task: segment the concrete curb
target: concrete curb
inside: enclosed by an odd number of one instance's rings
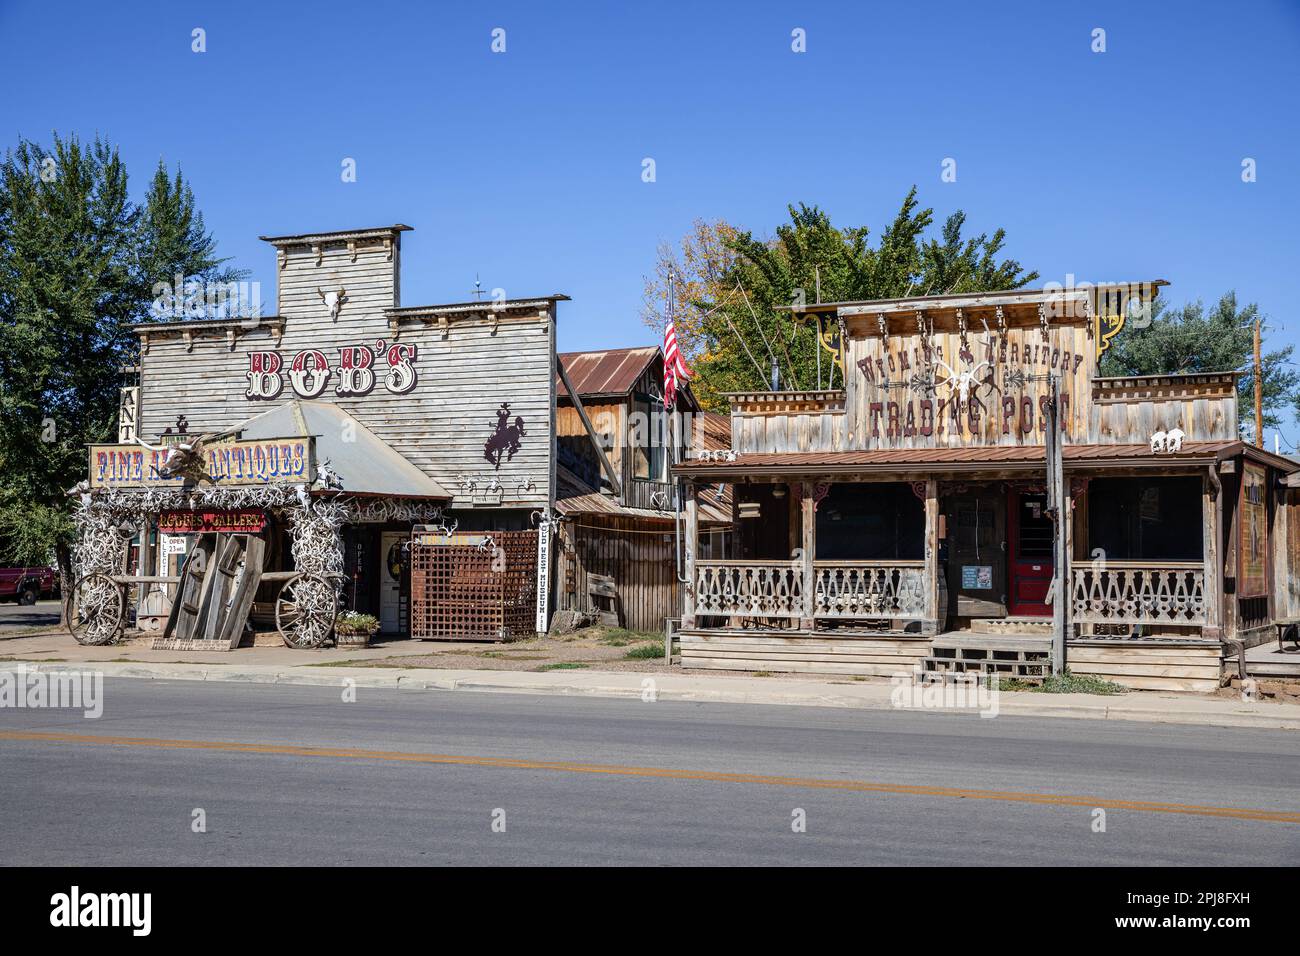
[[[298,666],[289,667],[118,662],[34,663],[0,662],[0,672],[12,672],[23,666],[30,672],[53,673],[96,671],[109,677],[341,687],[346,678],[356,687],[420,691],[430,690],[538,694],[641,700],[645,691],[644,680],[651,678],[656,700],[699,703],[752,704],[894,710],[891,684],[880,682],[845,686],[805,681],[628,672],[537,673],[533,672]],[[1119,720],[1241,728],[1300,730],[1300,705],[1251,703],[1222,698],[1184,698],[1156,695],[1119,699],[1066,694],[1047,701],[1042,694],[1003,691],[999,696],[1000,715],[1013,716]],[[970,714],[970,710],[925,710],[939,715]]]

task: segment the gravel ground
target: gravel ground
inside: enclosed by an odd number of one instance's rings
[[[592,627],[567,635],[499,644],[427,641],[401,641],[391,643],[394,657],[365,661],[366,666],[468,669],[495,669],[517,671],[538,671],[556,669],[556,664],[579,665],[605,671],[662,672],[665,666],[662,658],[628,659],[627,655],[633,648],[650,645],[662,647],[663,635],[607,628]]]

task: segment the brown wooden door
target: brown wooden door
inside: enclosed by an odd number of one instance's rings
[[[999,617],[1007,614],[1005,510],[1006,495],[1000,488],[973,489],[950,498],[945,502],[949,539],[947,578],[950,614],[962,617]]]

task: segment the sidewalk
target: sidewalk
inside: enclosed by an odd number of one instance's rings
[[[189,654],[190,661],[121,660],[122,648],[75,648],[85,654],[72,654],[65,641],[60,643],[60,661],[34,653],[15,654],[0,641],[1,673],[23,666],[42,673],[92,669],[110,677],[173,680],[222,681],[341,687],[350,679],[357,688],[550,694],[643,700],[651,693],[659,701],[793,705],[892,710],[895,688],[888,680],[864,681],[826,679],[701,675],[664,667],[658,672],[553,671],[549,672],[322,665],[327,652],[314,652],[310,663],[304,662],[304,652],[273,648],[262,649],[256,664],[237,654]],[[1148,693],[1107,696],[1003,691],[997,700],[999,715],[1123,720],[1232,727],[1300,730],[1300,705],[1267,701],[1247,702],[1238,698]],[[974,713],[970,710],[924,708],[939,713]],[[374,648],[375,656],[392,656],[392,649]],[[223,658],[212,662],[191,660],[196,656]],[[359,652],[343,650],[344,659]]]

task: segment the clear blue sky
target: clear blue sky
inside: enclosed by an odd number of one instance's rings
[[[184,168],[222,252],[253,272],[270,298],[275,258],[256,235],[406,222],[417,229],[404,238],[403,304],[466,300],[477,274],[512,297],[561,291],[574,297],[559,317],[562,349],[639,345],[652,337],[638,318],[642,284],[660,241],[680,238],[695,217],[720,218],[769,235],[791,202],[819,203],[841,225],[883,226],[913,182],[939,217],[963,207],[976,230],[1006,227],[1010,253],[1051,281],[1166,277],[1171,300],[1212,299],[1231,288],[1260,305],[1276,327],[1269,344],[1300,343],[1300,272],[1295,221],[1300,205],[1300,1],[1188,2],[558,3],[237,2],[0,0],[0,144],[61,133],[103,134],[119,145],[139,190],[159,157]],[[957,159],[957,182],[939,181],[944,157]],[[339,179],[343,157],[357,160],[357,183]],[[206,29],[207,53],[190,52],[193,28]],[[505,28],[507,53],[491,53],[491,30]],[[791,52],[791,30],[807,30],[807,53]],[[657,183],[641,182],[642,158],[656,159]],[[1240,181],[1244,157],[1257,160],[1258,182]],[[1105,28],[1107,52],[1091,53],[1091,31]]]

